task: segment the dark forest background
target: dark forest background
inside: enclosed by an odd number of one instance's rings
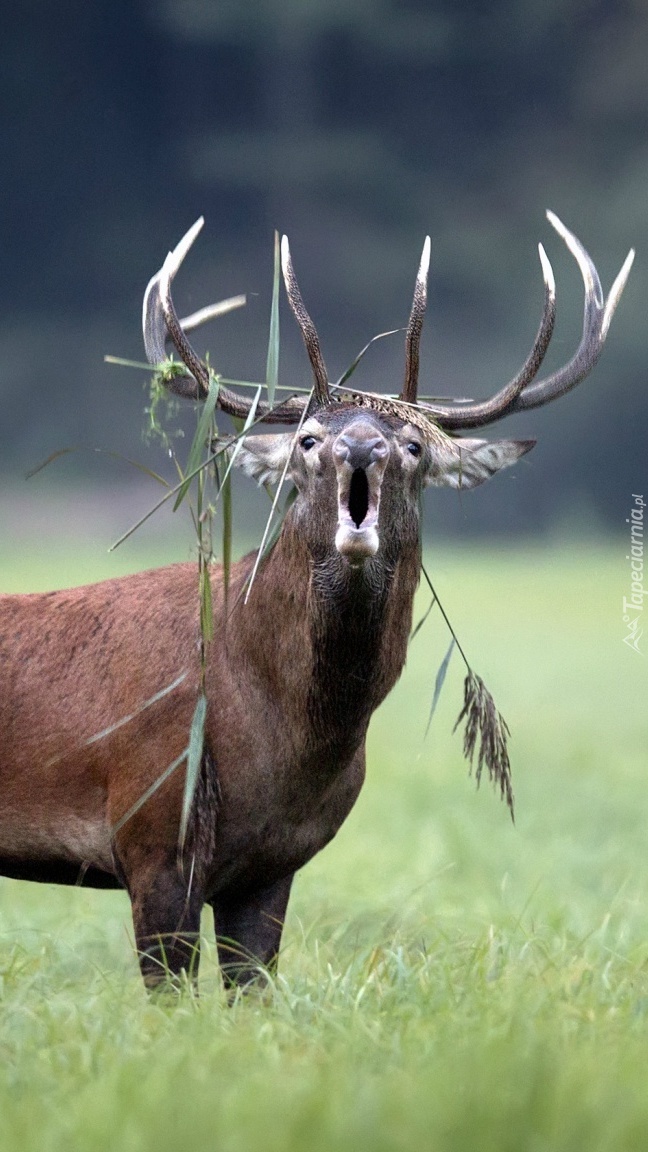
[[[273,227],[288,231],[302,290],[319,329],[329,370],[336,377],[372,334],[405,323],[423,237],[429,231],[433,246],[430,301],[423,346],[422,391],[473,396],[491,393],[517,370],[535,333],[543,299],[536,241],[544,242],[557,274],[559,319],[547,367],[568,360],[579,339],[583,291],[575,264],[543,217],[549,206],[582,238],[608,288],[631,244],[638,248],[637,261],[598,368],[581,387],[546,410],[503,421],[501,433],[539,437],[538,448],[515,469],[462,500],[441,492],[427,500],[439,528],[459,533],[622,529],[632,492],[645,492],[648,415],[645,254],[648,217],[648,6],[641,0],[500,0],[494,3],[402,0],[91,0],[26,0],[3,7],[0,65],[2,178],[0,182],[0,478],[6,492],[16,493],[28,468],[56,449],[72,444],[112,447],[160,468],[161,450],[142,443],[144,376],[102,363],[105,352],[141,359],[140,312],[143,287],[195,217],[204,213],[207,225],[177,283],[177,300],[184,311],[237,292],[250,293],[248,307],[212,325],[201,341],[225,375],[263,378],[271,288]],[[105,486],[118,500],[132,478],[126,467],[80,453],[31,481],[32,502],[59,485]],[[404,366],[401,336],[375,346],[356,376],[358,387],[395,389]],[[288,310],[283,307],[281,383],[308,383],[308,365]]]

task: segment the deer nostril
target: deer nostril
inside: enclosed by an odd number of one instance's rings
[[[382,437],[379,437],[369,443],[371,448],[371,461],[373,462],[386,457],[389,451],[388,445]]]
[[[350,435],[342,434],[336,443],[334,450],[335,455],[338,460],[347,462],[354,469],[363,469],[380,460],[384,459],[390,449],[381,435],[371,438],[356,438]]]

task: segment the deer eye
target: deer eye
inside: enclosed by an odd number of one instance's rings
[[[316,441],[315,437],[311,435],[307,435],[302,437],[300,441],[301,446],[306,452],[310,449],[315,445]]]
[[[407,445],[408,451],[415,457],[420,457],[422,450],[420,443],[414,441],[410,441]]]

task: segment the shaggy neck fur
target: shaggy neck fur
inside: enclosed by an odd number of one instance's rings
[[[274,550],[258,572],[247,606],[240,605],[233,617],[230,633],[254,658],[255,667],[273,701],[285,712],[286,720],[294,732],[294,741],[306,753],[325,755],[325,749],[339,761],[353,754],[364,739],[370,716],[395,683],[404,666],[411,624],[413,599],[419,577],[420,555],[417,525],[413,523],[405,541],[386,541],[376,557],[353,570],[334,549],[315,558],[289,515]]]

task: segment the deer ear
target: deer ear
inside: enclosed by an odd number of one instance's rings
[[[493,475],[502,468],[510,466],[535,446],[536,440],[513,441],[515,440],[488,441],[477,439],[461,438],[454,442],[458,451],[442,451],[432,448],[432,459],[425,478],[426,485],[442,486],[465,490],[475,488]]]
[[[281,480],[295,438],[293,432],[274,434],[249,436],[243,441],[234,461],[235,465],[260,485],[267,483],[276,484]]]

